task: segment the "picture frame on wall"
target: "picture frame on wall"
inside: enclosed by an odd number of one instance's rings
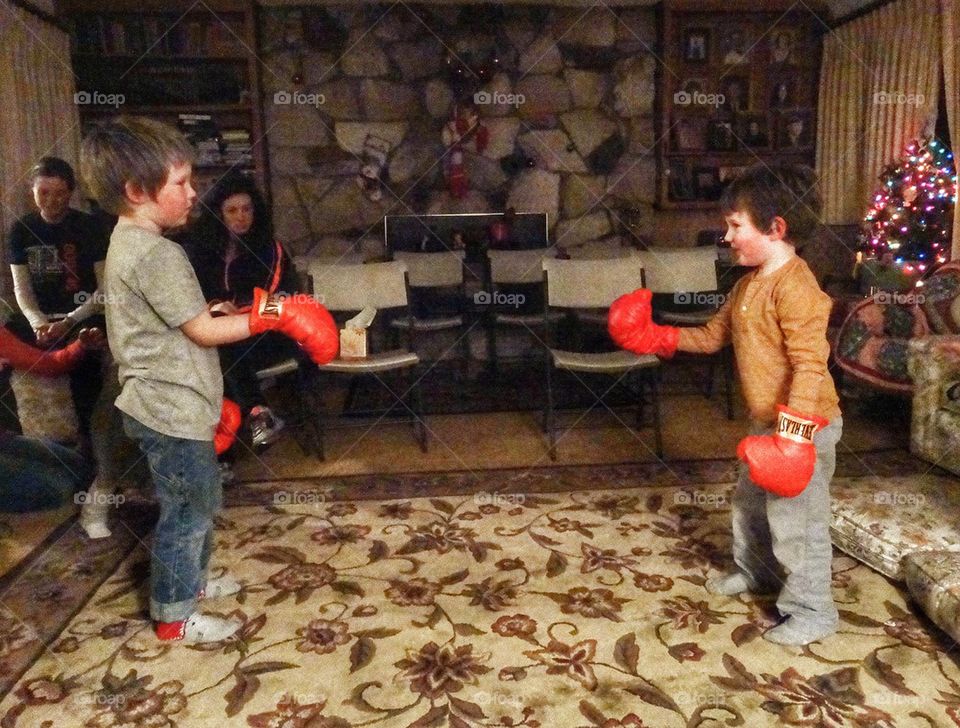
[[[797,39],[796,34],[793,29],[777,27],[770,33],[769,46],[771,63],[776,64],[792,64],[796,62],[795,57],[796,53]]]
[[[783,109],[797,107],[799,104],[799,90],[796,76],[787,72],[786,74],[779,74],[774,78],[770,92],[770,108],[775,109]]]
[[[707,119],[700,117],[681,117],[672,125],[671,134],[673,151],[680,152],[687,152],[702,151],[706,149],[707,131]]]
[[[722,107],[732,113],[740,113],[750,108],[750,81],[746,75],[728,75],[721,80],[718,92],[723,96]]]
[[[708,63],[709,59],[710,34],[709,29],[702,27],[691,27],[686,29],[683,33],[682,44],[682,57],[688,63]]]
[[[733,121],[722,119],[715,119],[709,121],[707,129],[707,148],[711,151],[733,151],[737,149],[737,138],[733,126]]]
[[[705,78],[695,77],[686,79],[681,83],[680,88],[691,100],[692,105],[697,103],[696,94],[704,95],[709,93],[709,87],[708,82]]]
[[[737,135],[741,146],[745,149],[762,150],[771,148],[770,133],[767,115],[762,113],[741,114],[737,119]]]
[[[731,181],[748,168],[747,166],[720,166],[718,171],[721,187],[726,187]]]
[[[722,187],[719,174],[719,168],[715,166],[698,166],[693,168],[693,184],[697,199],[710,201],[714,201],[720,198],[722,191]]]
[[[779,113],[777,120],[776,147],[779,151],[796,152],[809,151],[813,146],[814,136],[813,121],[813,115],[810,109],[788,109]]]
[[[687,167],[682,160],[671,160],[668,169],[668,195],[671,200],[678,201],[688,201],[696,199],[697,195]]]
[[[741,65],[749,62],[751,44],[750,39],[749,27],[743,24],[729,24],[721,27],[718,32],[718,52],[720,62],[725,65]]]

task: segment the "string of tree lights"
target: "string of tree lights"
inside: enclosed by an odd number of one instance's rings
[[[890,259],[907,274],[923,273],[948,259],[952,230],[953,211],[957,196],[957,178],[952,152],[936,139],[913,141],[907,148],[904,157],[885,168],[880,177],[881,184],[875,193],[871,207],[864,218],[860,238],[860,246],[869,258]]]

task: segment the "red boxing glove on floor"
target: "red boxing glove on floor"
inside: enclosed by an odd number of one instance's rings
[[[328,310],[309,295],[301,294],[281,297],[272,295],[260,288],[254,288],[254,299],[250,312],[249,323],[251,334],[258,334],[271,330],[276,330],[286,335],[298,343],[316,364],[323,365],[335,358],[339,349],[339,333],[336,325]]]
[[[618,346],[637,354],[653,354],[669,359],[676,351],[679,340],[679,329],[675,327],[663,326],[652,323],[651,292],[646,289],[638,289],[633,292],[622,296],[613,302],[608,313],[608,330],[613,340]]]
[[[228,450],[232,445],[236,438],[237,433],[240,427],[242,417],[240,407],[234,402],[228,399],[224,399],[223,402],[220,420],[215,431],[214,441],[215,451],[218,456]]]
[[[804,490],[812,477],[816,460],[816,451],[812,437],[829,422],[820,416],[800,414],[783,405],[777,405],[778,417],[773,435],[749,436],[739,442],[737,456],[748,465],[751,480],[757,485],[770,492],[783,497],[794,497]]]

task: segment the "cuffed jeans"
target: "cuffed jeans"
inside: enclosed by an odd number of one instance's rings
[[[124,413],[123,420],[126,433],[138,441],[148,461],[160,510],[151,552],[150,595],[150,614],[155,621],[173,622],[185,619],[194,612],[198,593],[204,585],[212,547],[213,519],[222,506],[221,480],[213,442],[176,438],[156,432]]]
[[[815,627],[837,627],[838,615],[832,596],[831,579],[832,546],[829,531],[831,517],[829,487],[836,465],[836,445],[842,433],[842,417],[838,417],[814,436],[817,457],[813,476],[805,489],[794,498],[777,496],[759,487],[750,480],[748,467],[743,463],[732,503],[733,523],[733,552],[735,563],[757,590],[779,591],[777,607],[782,616],[792,616],[798,623]],[[754,428],[754,434],[770,434],[773,428]]]
[[[0,433],[0,512],[25,512],[43,509],[57,508],[68,503],[75,492],[85,487],[92,476],[91,464],[76,451],[51,441],[26,437],[9,433]]]

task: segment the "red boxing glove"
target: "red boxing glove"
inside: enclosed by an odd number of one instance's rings
[[[646,289],[638,289],[633,292],[620,297],[611,306],[608,313],[608,330],[613,341],[619,346],[637,354],[653,354],[666,358],[673,356],[677,349],[680,331],[675,327],[652,324],[651,292]]]
[[[73,342],[63,349],[52,351],[37,349],[19,340],[5,327],[0,326],[0,364],[6,362],[15,369],[27,371],[38,375],[51,377],[69,372],[80,360],[84,354],[83,345],[78,341]]]
[[[234,402],[228,399],[224,399],[223,402],[220,420],[215,431],[214,441],[215,451],[218,456],[225,452],[231,447],[235,440],[241,423],[242,417],[240,407]]]
[[[773,435],[749,436],[739,442],[737,456],[748,465],[751,480],[757,485],[770,492],[783,497],[795,497],[805,489],[813,474],[816,458],[816,451],[813,441],[814,434],[829,423],[824,418],[814,415],[804,415],[793,411],[784,405],[777,405],[778,417]]]
[[[298,343],[316,364],[323,365],[335,358],[339,350],[339,333],[336,325],[328,310],[308,295],[298,294],[287,297],[273,296],[263,289],[255,288],[253,303],[250,312],[249,325],[251,334],[258,334],[271,330],[276,330],[286,335]]]

